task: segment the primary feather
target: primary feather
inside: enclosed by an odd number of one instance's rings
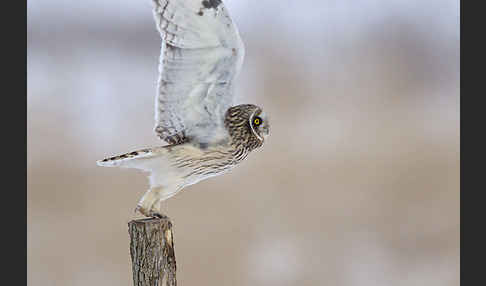
[[[154,16],[157,28],[160,33],[162,41],[157,92],[155,104],[155,131],[160,138],[172,144],[179,143],[189,140],[207,144],[214,143],[224,139],[223,121],[225,112],[233,104],[233,81],[240,69],[244,58],[244,47],[238,32],[224,5],[221,1],[181,0],[155,0]]]

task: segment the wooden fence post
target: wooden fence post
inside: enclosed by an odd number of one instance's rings
[[[133,282],[134,286],[177,286],[176,275],[176,264],[173,239],[172,224],[167,216],[162,218],[148,218],[130,221],[128,224],[130,237],[130,253],[132,262]]]

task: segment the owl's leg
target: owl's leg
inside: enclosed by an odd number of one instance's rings
[[[152,188],[147,191],[144,195],[139,202],[137,206],[136,211],[138,211],[142,214],[148,217],[166,217],[160,211],[160,200],[162,189],[161,187],[155,187],[157,188]]]

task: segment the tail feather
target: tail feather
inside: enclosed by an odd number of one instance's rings
[[[115,156],[103,159],[96,162],[98,166],[111,167],[125,167],[138,168],[136,167],[145,160],[139,160],[141,159],[149,159],[154,157],[158,155],[163,147],[157,147],[155,148],[147,148],[138,150]],[[143,169],[145,168],[140,168]]]

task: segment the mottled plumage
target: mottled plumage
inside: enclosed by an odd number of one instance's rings
[[[153,0],[155,21],[162,38],[162,45],[155,108],[156,120],[155,133],[170,145],[139,150],[98,161],[98,165],[140,169],[150,172],[150,188],[138,203],[137,209],[146,216],[160,215],[160,203],[169,198],[185,187],[207,178],[225,173],[247,157],[251,151],[263,145],[264,139],[269,133],[269,125],[268,118],[258,106],[247,104],[233,106],[233,81],[241,67],[244,55],[244,48],[235,25],[220,0]]]

